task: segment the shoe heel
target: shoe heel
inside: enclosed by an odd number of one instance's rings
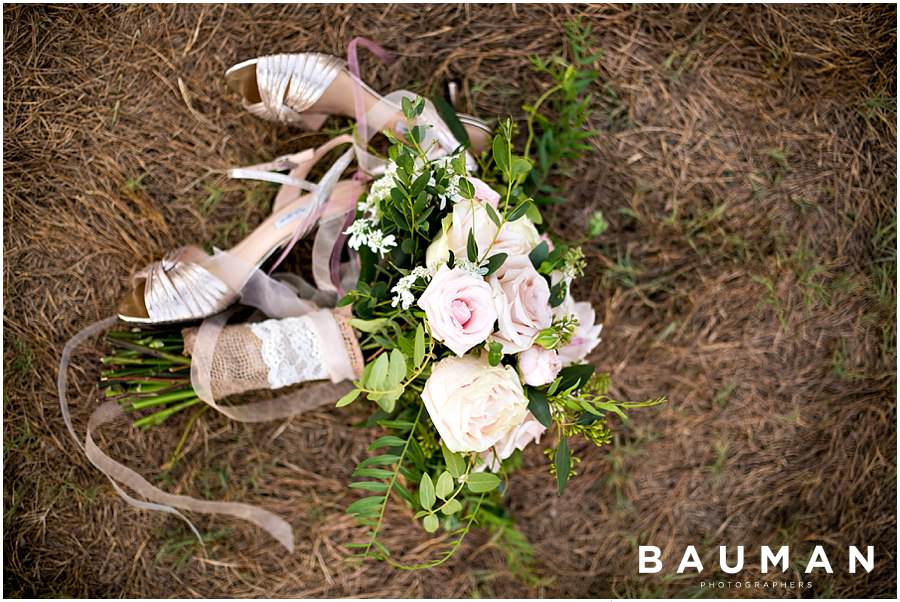
[[[313,113],[305,112],[297,115],[297,120],[303,128],[309,131],[316,131],[320,130],[329,115],[322,113]]]

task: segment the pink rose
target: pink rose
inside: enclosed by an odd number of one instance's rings
[[[458,268],[450,269],[444,264],[437,272],[419,299],[418,306],[425,311],[427,322],[435,339],[441,341],[455,353],[460,356],[476,345],[484,341],[490,333],[497,318],[496,310],[493,304],[491,287],[481,278]]]
[[[549,236],[545,233],[540,235],[540,240],[547,243],[548,251],[548,252],[552,252],[553,251],[555,247],[552,241]]]
[[[467,178],[474,188],[474,197],[483,202],[490,204],[496,209],[498,206],[500,194],[498,193],[487,184],[480,179],[469,176]]]
[[[519,371],[523,378],[525,384],[532,386],[540,386],[552,383],[562,368],[562,362],[556,350],[549,350],[539,345],[534,345],[518,355],[518,363]]]
[[[503,264],[489,279],[493,291],[498,319],[498,331],[495,337],[503,346],[503,352],[508,354],[521,352],[531,347],[534,339],[541,330],[550,326],[552,321],[552,315],[549,303],[550,291],[547,282],[534,268],[527,256],[510,256]]]
[[[475,468],[475,472],[486,470],[497,473],[500,469],[500,462],[510,457],[516,449],[523,450],[530,443],[538,443],[542,434],[547,430],[529,411],[523,422],[506,436],[496,443],[493,448],[481,453],[481,457],[484,462]]]
[[[570,295],[564,301],[554,312],[557,316],[574,315],[578,321],[578,325],[569,344],[558,350],[559,358],[565,366],[583,361],[587,356],[599,343],[602,324],[595,324],[595,311],[589,302],[575,302]]]

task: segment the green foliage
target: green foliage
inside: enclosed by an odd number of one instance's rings
[[[602,53],[591,51],[592,35],[591,26],[576,20],[566,24],[566,35],[570,52],[568,59],[556,55],[546,60],[537,56],[531,56],[532,66],[537,73],[548,76],[553,84],[533,105],[524,105],[523,109],[527,115],[528,136],[524,154],[529,157],[534,143],[534,165],[525,188],[538,204],[557,204],[563,202],[560,189],[554,182],[554,176],[566,175],[566,164],[593,150],[587,141],[600,132],[588,128],[593,97],[588,91],[597,81],[599,73],[595,66]]]

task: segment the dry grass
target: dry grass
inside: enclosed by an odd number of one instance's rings
[[[637,575],[636,544],[658,545],[671,568],[686,544],[697,544],[712,577],[718,543],[748,546],[751,565],[760,544],[790,543],[797,565],[816,543],[833,552],[836,574],[813,576],[815,596],[893,596],[896,592],[896,271],[896,15],[893,6],[664,7],[416,6],[42,6],[4,8],[4,367],[4,588],[8,596],[585,596],[694,595],[700,579]],[[190,441],[188,458],[169,476],[160,469],[180,432],[178,423],[148,434],[107,428],[104,442],[116,455],[172,491],[259,503],[290,518],[300,543],[290,558],[260,533],[235,521],[196,519],[210,539],[204,552],[176,519],[136,511],[125,505],[68,440],[55,402],[55,364],[64,341],[87,322],[109,314],[130,270],[187,241],[234,243],[264,215],[272,189],[225,181],[220,171],[322,141],[320,137],[263,122],[244,113],[224,89],[222,74],[231,63],[259,54],[306,49],[341,53],[352,35],[366,35],[398,51],[401,60],[386,67],[365,56],[365,74],[377,89],[435,90],[447,76],[464,80],[464,108],[483,116],[515,114],[547,84],[529,70],[526,55],[563,52],[563,24],[579,14],[594,26],[603,75],[595,106],[596,152],[577,166],[566,204],[552,219],[557,234],[580,235],[590,213],[601,208],[612,228],[587,248],[592,270],[578,292],[599,306],[606,336],[593,361],[613,373],[620,397],[670,396],[667,407],[637,412],[610,450],[580,449],[585,459],[565,498],[556,498],[539,449],[530,450],[507,503],[534,546],[543,585],[530,586],[510,575],[500,549],[482,533],[474,535],[451,563],[431,572],[403,573],[375,564],[344,564],[341,546],[359,533],[342,511],[353,495],[345,483],[371,434],[351,427],[358,414],[336,410],[278,424],[245,426],[207,415]],[[869,575],[847,575],[845,549],[849,545],[876,545],[876,569]],[[91,353],[84,352],[74,373],[76,399],[90,400],[96,375]],[[398,549],[424,535],[416,525],[398,518],[389,536]],[[93,402],[75,403],[76,420],[82,427]]]

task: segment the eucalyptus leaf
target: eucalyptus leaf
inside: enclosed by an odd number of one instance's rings
[[[427,510],[430,510],[433,506],[436,500],[435,492],[435,488],[430,476],[426,473],[423,475],[419,485],[419,500],[422,507]]]
[[[386,389],[397,389],[402,383],[406,375],[407,369],[405,354],[398,349],[393,349],[390,354],[387,385]]]
[[[501,226],[501,219],[499,215],[494,208],[489,202],[484,205],[489,218],[499,229]]]
[[[528,207],[531,203],[531,201],[524,201],[514,208],[512,212],[507,217],[508,221],[512,222],[517,220],[524,216],[528,210]]]
[[[443,506],[441,510],[442,513],[448,516],[455,514],[462,510],[462,505],[457,499],[452,499]]]
[[[362,332],[369,333],[374,333],[383,330],[388,324],[390,320],[386,318],[380,318],[368,320],[365,320],[354,318],[348,321],[351,327]]]
[[[423,525],[425,530],[429,533],[434,533],[438,529],[439,525],[439,521],[436,515],[430,514],[423,519]]]
[[[500,479],[495,474],[484,472],[470,473],[466,479],[466,485],[471,492],[476,493],[483,493],[491,491],[497,488],[500,483]]]
[[[343,407],[348,405],[354,402],[362,391],[355,388],[340,398],[336,404],[336,407]]]
[[[501,267],[506,260],[509,254],[501,252],[493,255],[487,259],[487,273],[483,275],[486,277],[495,272]]]
[[[462,456],[458,453],[450,451],[442,441],[441,446],[442,453],[447,469],[454,478],[458,478],[464,474],[466,469],[466,463]]]
[[[508,142],[499,134],[494,137],[492,145],[492,154],[495,162],[500,171],[505,174],[508,174],[509,170],[509,158],[510,152]]]
[[[369,389],[381,391],[386,389],[385,385],[389,367],[389,356],[383,352],[375,361],[365,386]]]
[[[416,330],[414,352],[414,364],[416,368],[422,365],[425,359],[426,350],[425,345],[425,336],[424,329],[421,323],[419,323]]]
[[[532,264],[536,269],[540,267],[542,263],[546,260],[549,254],[549,247],[547,241],[542,241],[530,252],[529,257]]]
[[[465,199],[473,199],[475,191],[474,187],[468,179],[464,178],[460,178],[458,184],[459,192],[461,196]]]
[[[443,471],[440,475],[435,485],[435,492],[437,496],[442,499],[446,499],[452,492],[454,488],[453,482],[453,478],[448,471]]]
[[[474,230],[470,229],[468,234],[467,245],[467,257],[470,262],[477,262],[478,258],[478,252],[477,245],[474,234]]]

